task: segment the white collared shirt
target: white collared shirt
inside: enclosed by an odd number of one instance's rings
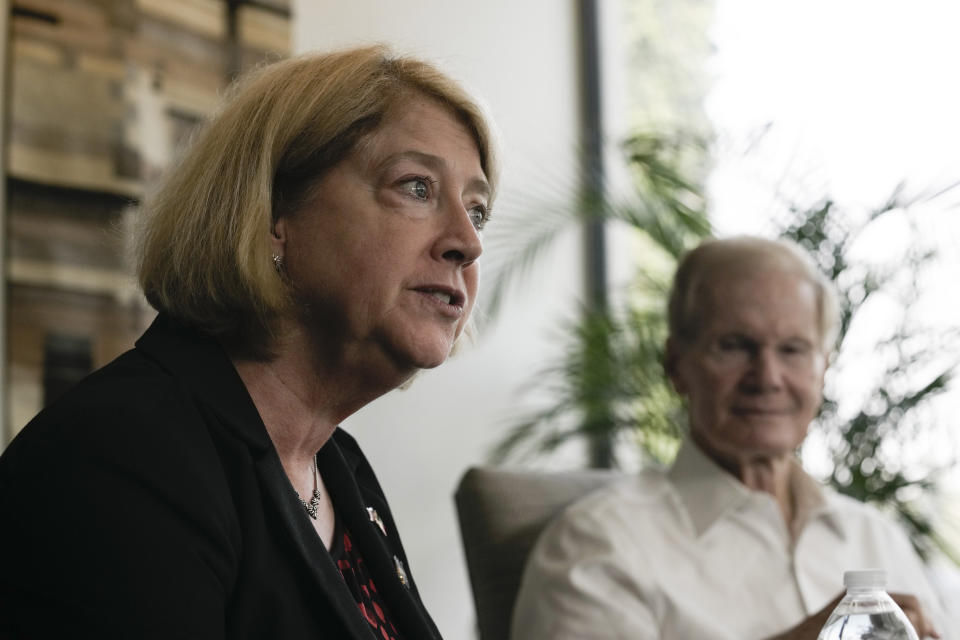
[[[894,523],[869,506],[821,487],[795,462],[790,476],[797,509],[797,535],[791,536],[774,496],[750,489],[723,471],[690,442],[684,444],[673,467],[667,472],[649,471],[601,490],[574,504],[543,532],[528,562],[513,616],[512,640],[618,638],[637,640],[759,640],[783,632],[824,607],[842,591],[844,570],[882,567],[888,571],[888,590],[916,594],[944,640],[954,637],[955,631],[946,627],[943,611],[905,534]]]

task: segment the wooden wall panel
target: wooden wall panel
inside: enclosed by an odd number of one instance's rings
[[[244,67],[289,54],[289,3],[285,0],[260,0],[236,4],[236,32],[231,35],[227,0],[14,0],[8,4],[0,0],[0,7],[9,8],[10,91],[6,101],[10,124],[5,144],[7,196],[5,252],[7,309],[5,439],[0,429],[0,447],[41,408],[45,343],[51,335],[89,339],[95,368],[130,347],[154,315],[138,291],[125,255],[137,203],[147,186],[175,156],[175,149],[215,106],[227,83],[233,56],[240,50]]]
[[[237,21],[238,39],[242,46],[247,47],[264,52],[281,56],[288,56],[290,52],[290,39],[289,20],[273,11],[266,10],[255,6],[243,5],[238,8]]]

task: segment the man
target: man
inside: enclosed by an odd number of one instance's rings
[[[670,298],[666,370],[676,391],[688,401],[689,434],[669,472],[651,471],[598,492],[575,504],[545,531],[532,554],[519,593],[511,632],[514,640],[582,638],[630,638],[636,640],[815,640],[841,593],[845,569],[885,568],[891,593],[910,618],[921,637],[940,637],[935,629],[943,630],[941,607],[905,534],[873,508],[823,488],[803,471],[795,455],[821,403],[823,379],[837,331],[838,313],[834,290],[802,251],[790,243],[750,238],[707,241],[686,256],[678,268]]]

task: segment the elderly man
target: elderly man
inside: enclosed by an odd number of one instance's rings
[[[688,400],[689,434],[669,472],[650,471],[598,492],[575,504],[546,530],[532,554],[520,590],[513,621],[513,640],[608,638],[643,640],[815,640],[841,593],[843,570],[881,567],[888,571],[890,591],[923,637],[946,637],[941,607],[905,534],[875,509],[823,488],[803,471],[795,456],[820,405],[824,374],[837,331],[838,313],[834,290],[796,245],[750,237],[707,241],[686,256],[677,270],[670,299],[666,370],[677,392]]]

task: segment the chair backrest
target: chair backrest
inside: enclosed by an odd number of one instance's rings
[[[577,499],[615,479],[623,477],[623,473],[606,470],[586,470],[570,472],[532,472],[473,467],[461,479],[455,497],[462,539],[476,607],[480,640],[507,640],[513,608],[527,557],[539,534],[554,515]]]

